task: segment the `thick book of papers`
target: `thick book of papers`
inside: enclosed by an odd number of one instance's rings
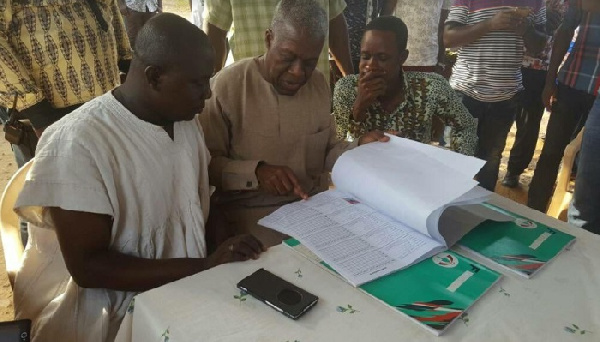
[[[465,235],[457,244],[488,260],[492,261],[507,269],[512,271],[521,276],[529,278],[532,276],[556,256],[575,241],[575,237],[571,235],[519,216],[499,208],[488,205],[490,207],[514,218],[507,222],[485,221]]]
[[[359,289],[380,301],[395,311],[403,313],[428,331],[436,335],[440,335],[501,278],[500,274],[452,251],[444,251],[407,268],[360,286]],[[315,263],[325,268],[342,279],[333,269],[295,239],[288,239],[285,244]]]
[[[331,177],[337,189],[324,192],[305,200],[286,205],[259,221],[261,225],[293,236],[331,266],[353,285],[358,286],[419,262],[447,249],[471,229],[478,225],[488,217],[501,214],[478,204],[488,199],[489,192],[480,188],[472,178],[485,163],[481,160],[398,137],[391,137],[389,142],[364,145],[343,154],[335,164]],[[475,213],[486,209],[489,213]]]

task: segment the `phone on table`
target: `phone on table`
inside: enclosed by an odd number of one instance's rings
[[[31,320],[27,319],[22,319],[24,320],[20,320],[5,322],[0,322],[0,342],[30,342],[30,336]]]
[[[241,280],[237,285],[238,288],[275,309],[290,318],[297,319],[318,303],[318,297],[306,291],[262,268]]]

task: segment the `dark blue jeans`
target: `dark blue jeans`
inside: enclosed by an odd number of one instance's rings
[[[580,128],[585,121],[594,101],[595,97],[589,93],[575,89],[559,83],[558,86],[556,100],[552,107],[552,112],[548,123],[544,145],[531,182],[528,195],[528,201],[527,205],[533,209],[543,212],[546,212],[554,187],[556,181],[561,160],[564,154],[564,150]]]
[[[520,175],[529,166],[535,151],[540,129],[540,122],[544,112],[544,105],[541,97],[545,82],[547,72],[542,70],[537,70],[526,68],[522,68],[523,82],[524,90],[521,94],[516,118],[516,135],[514,144],[511,150],[508,164],[507,171],[513,175]]]
[[[574,225],[588,230],[593,233],[600,234],[600,96],[596,100],[585,124],[585,130],[583,134],[582,146],[580,151],[578,168],[574,198],[569,209],[569,222]]]
[[[519,94],[508,100],[497,102],[481,102],[461,92],[456,92],[462,99],[463,103],[474,118],[478,119],[477,133],[479,140],[475,156],[476,157],[486,161],[486,163],[476,176],[476,178],[482,187],[490,191],[494,191],[497,182],[499,169],[502,153],[504,149],[507,137],[516,115],[519,97]]]

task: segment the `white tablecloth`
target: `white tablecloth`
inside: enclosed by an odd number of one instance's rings
[[[526,217],[575,235],[578,240],[531,279],[527,280],[499,268],[491,267],[505,275],[496,285],[467,311],[468,315],[455,323],[440,337],[434,336],[398,312],[380,303],[319,267],[285,246],[274,247],[254,261],[224,265],[138,295],[123,323],[117,341],[136,342],[159,341],[164,342],[199,341],[412,341],[600,341],[600,236],[575,228],[496,195],[491,202]],[[319,304],[297,321],[291,320],[248,295],[240,299],[236,282],[262,267],[319,296]],[[355,312],[338,310],[338,306],[354,308]],[[465,253],[472,258],[489,266],[490,264]]]

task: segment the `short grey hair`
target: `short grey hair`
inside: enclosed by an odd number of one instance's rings
[[[306,34],[310,37],[318,39],[324,39],[328,33],[328,18],[327,14],[320,4],[314,0],[281,0],[276,7],[274,16],[271,24],[271,28],[274,32],[278,28],[288,27]]]

